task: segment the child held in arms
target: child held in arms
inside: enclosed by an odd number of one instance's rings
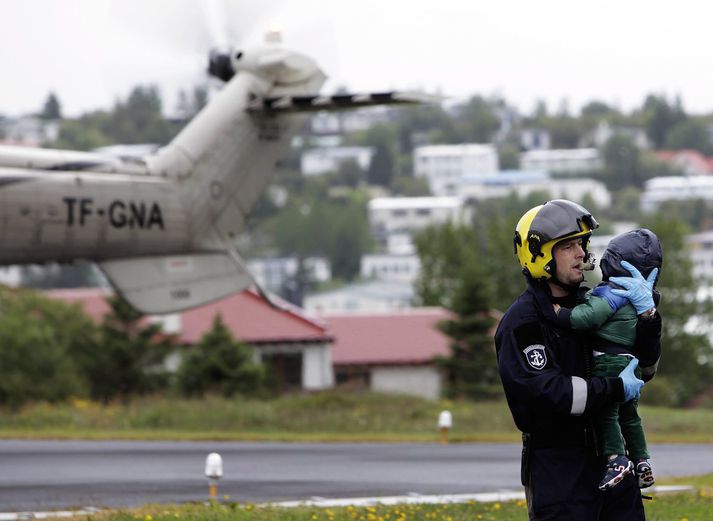
[[[554,305],[558,320],[562,325],[577,330],[591,330],[595,333],[593,376],[618,376],[636,356],[634,350],[637,320],[652,320],[657,312],[655,307],[639,315],[627,300],[612,294],[610,287],[617,288],[617,277],[631,277],[628,268],[635,267],[655,287],[663,260],[662,248],[656,235],[648,229],[636,229],[614,237],[609,243],[600,263],[603,282],[586,295],[586,302],[570,309]],[[641,489],[653,485],[655,481],[650,463],[643,427],[637,409],[638,400],[612,404],[601,411],[595,422],[599,443],[606,460],[605,474],[598,487],[603,491],[614,487],[628,474],[635,472]],[[657,304],[660,296],[654,288],[654,300]],[[641,379],[641,372],[637,366],[634,374]]]

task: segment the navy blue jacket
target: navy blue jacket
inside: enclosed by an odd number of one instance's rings
[[[528,287],[509,308],[500,322],[495,338],[499,370],[505,393],[515,423],[522,432],[547,434],[554,433],[563,438],[568,432],[577,433],[589,427],[591,417],[605,404],[624,401],[623,381],[616,377],[591,377],[593,336],[591,332],[579,332],[563,328],[558,324],[546,282],[528,280]],[[657,315],[654,320],[638,322],[635,352],[640,358],[642,368],[655,367],[661,352],[660,340],[661,322]],[[588,288],[581,288],[566,305],[572,306],[582,302]]]

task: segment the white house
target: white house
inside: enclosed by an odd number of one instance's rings
[[[702,199],[708,201],[713,201],[713,176],[704,175],[706,176],[668,176],[652,178],[645,183],[645,189],[641,196],[640,203],[642,210],[649,212],[655,210],[663,201],[678,200],[687,200]]]
[[[679,171],[683,174],[688,176],[709,175],[713,174],[713,159],[705,156],[697,150],[660,150],[653,153],[657,158],[666,163],[675,170]]]
[[[700,280],[704,279],[713,280],[713,230],[709,230],[704,232],[688,236],[686,242],[689,249],[692,263],[692,270],[693,276],[696,280]]]
[[[333,112],[327,111],[319,112],[312,117],[310,125],[311,132],[315,134],[339,134],[367,130],[377,123],[387,122],[389,119],[389,111],[387,107],[380,106],[376,106],[353,111]]]
[[[553,179],[544,171],[502,171],[498,175],[485,177],[475,176],[469,176],[462,178],[459,184],[459,194],[461,198],[468,200],[480,200],[494,198],[505,197],[512,193],[523,197],[535,192],[547,192],[551,198],[563,198],[581,202],[585,196],[589,196],[599,207],[608,207],[611,203],[611,194],[602,182],[589,178],[573,178]]]
[[[60,120],[44,120],[38,117],[32,116],[25,116],[17,118],[0,119],[0,130],[4,137],[2,142],[9,145],[21,145],[33,147],[38,147],[49,141],[55,141],[59,135]]]
[[[287,281],[294,278],[297,273],[298,267],[298,259],[295,257],[276,257],[272,258],[257,258],[246,261],[249,270],[261,286],[272,292],[280,292]],[[316,282],[324,282],[331,279],[331,269],[327,259],[319,257],[309,257],[304,259],[304,268],[310,280]]]
[[[520,145],[523,150],[545,150],[550,148],[551,144],[551,136],[548,131],[540,128],[528,128],[520,130]]]
[[[321,320],[307,317],[302,310],[273,296],[280,304],[279,309],[267,302],[256,291],[246,290],[211,303],[171,315],[165,315],[157,318],[149,317],[149,321],[158,321],[165,327],[164,332],[175,336],[179,344],[186,346],[196,344],[211,327],[215,317],[220,316],[234,338],[254,347],[256,355],[273,373],[282,390],[316,390],[332,388],[334,381],[331,353],[333,337]],[[87,289],[55,290],[44,292],[48,297],[80,304],[90,317],[98,322],[111,310],[105,298],[111,295],[111,291],[98,288]],[[181,348],[166,363],[168,369],[176,369],[180,362]]]
[[[361,260],[361,277],[365,279],[376,279],[384,281],[391,281],[409,283],[413,283],[420,274],[421,264],[418,255],[412,254],[404,254],[400,255],[390,254],[364,254]]]
[[[388,313],[369,313],[342,315],[330,314],[322,317],[326,322],[335,339],[332,356],[337,386],[352,389],[368,389],[384,393],[415,395],[429,399],[438,399],[442,393],[445,375],[434,359],[449,355],[449,339],[437,329],[438,322],[450,318],[451,314],[443,308],[416,308],[411,310]]]
[[[374,233],[378,236],[383,237],[395,232],[413,232],[432,225],[442,225],[449,221],[454,222],[463,222],[469,217],[460,197],[398,197],[396,198],[372,198],[368,204],[368,213],[370,225]]]
[[[319,175],[331,172],[335,172],[339,170],[340,165],[348,161],[354,161],[363,171],[369,168],[374,151],[371,147],[341,147],[337,147],[315,148],[306,150],[301,157],[301,172],[305,175]]]
[[[388,281],[373,280],[353,284],[329,291],[311,294],[304,297],[303,308],[307,313],[319,315],[327,313],[383,312],[407,309],[411,307],[415,297],[414,287],[411,283]]]
[[[566,173],[589,172],[598,170],[602,168],[603,162],[597,149],[593,148],[580,148],[576,149],[533,150],[522,153],[520,159],[520,166],[522,170],[542,170],[551,173]]]
[[[489,175],[498,172],[498,156],[495,147],[491,144],[458,144],[456,145],[436,145],[417,147],[414,151],[414,176],[425,178],[429,185],[431,192],[437,196],[454,196],[457,191],[457,181],[462,177],[468,175]]]
[[[631,139],[638,148],[643,149],[651,149],[651,144],[645,130],[641,127],[630,126],[612,125],[604,119],[593,130],[587,140],[595,147],[600,148],[610,139],[615,136],[625,136]]]

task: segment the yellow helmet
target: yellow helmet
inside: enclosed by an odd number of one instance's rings
[[[535,279],[548,280],[556,273],[556,269],[552,251],[555,244],[561,241],[581,237],[585,239],[582,246],[588,258],[586,249],[591,232],[600,226],[591,214],[582,206],[567,200],[559,199],[546,202],[527,211],[520,219],[516,227],[514,243],[514,249],[523,272]]]

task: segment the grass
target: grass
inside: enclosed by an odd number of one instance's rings
[[[470,403],[433,402],[412,397],[383,395],[371,393],[326,392],[287,396],[272,400],[207,398],[202,400],[189,400],[158,398],[138,399],[128,404],[115,403],[106,405],[80,400],[65,404],[34,404],[17,411],[1,411],[0,416],[0,437],[115,439],[154,439],[322,441],[428,441],[437,439],[436,421],[440,411],[446,408],[454,412],[455,421],[452,436],[455,441],[496,440],[515,441],[519,439],[504,402]]]
[[[434,402],[412,397],[332,391],[287,396],[272,400],[208,398],[200,400],[171,399],[158,397],[137,399],[127,404],[115,403],[106,405],[77,399],[65,404],[33,404],[16,411],[0,409],[0,437],[38,439],[135,439],[160,440],[342,441],[425,442],[439,440],[436,424],[439,412],[445,409],[452,411],[454,422],[449,438],[455,442],[517,442],[520,438],[504,401],[476,402]],[[641,407],[649,442],[713,442],[713,409],[687,410],[653,407]]]
[[[349,507],[330,508],[308,507],[284,508],[235,503],[225,500],[219,503],[206,504],[198,503],[179,505],[150,505],[136,509],[102,512],[83,517],[89,521],[303,521],[476,521],[522,521],[527,519],[526,504],[522,500],[507,502],[483,503],[472,502],[457,504],[441,504],[377,505],[366,507]],[[679,478],[674,482],[694,483],[697,489],[693,492],[670,494],[653,494],[653,500],[644,502],[648,521],[703,521],[713,519],[713,474],[694,478]]]

